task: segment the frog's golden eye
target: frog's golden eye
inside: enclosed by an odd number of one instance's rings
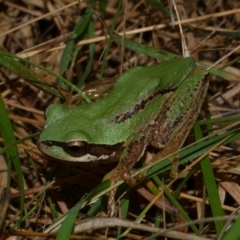
[[[80,141],[73,141],[66,143],[66,144],[64,148],[67,153],[73,157],[78,157],[83,155],[86,154],[87,150],[87,146],[84,142]]]

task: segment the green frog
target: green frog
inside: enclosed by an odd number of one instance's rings
[[[193,57],[183,58],[178,57],[160,64],[149,66],[137,66],[127,71],[120,76],[113,87],[107,95],[95,101],[72,107],[69,107],[62,104],[54,104],[49,106],[46,112],[46,124],[40,136],[39,143],[39,149],[45,154],[52,158],[72,162],[91,162],[96,161],[101,162],[118,161],[118,165],[110,177],[111,185],[122,179],[130,185],[134,182],[130,176],[130,172],[134,167],[135,163],[142,157],[148,144],[160,150],[161,158],[179,149],[182,145],[199,113],[208,88],[208,84],[207,71],[197,65]],[[115,190],[111,190],[109,198],[109,207],[113,212]]]

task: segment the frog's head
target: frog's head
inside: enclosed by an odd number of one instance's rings
[[[117,154],[117,147],[121,145],[125,140],[126,136],[121,129],[115,129],[116,126],[109,127],[108,120],[102,117],[102,112],[99,113],[99,109],[90,110],[93,106],[86,105],[74,107],[67,107],[61,104],[53,104],[46,110],[46,124],[39,138],[39,149],[46,155],[50,156],[52,158],[67,161],[77,162],[108,161],[114,161]],[[119,123],[117,127],[122,126]],[[124,130],[128,132],[128,129]]]

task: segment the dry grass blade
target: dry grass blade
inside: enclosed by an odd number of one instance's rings
[[[137,187],[128,189],[122,185],[119,189],[119,216],[128,220],[101,218],[106,216],[106,200],[104,196],[96,203],[92,201],[91,196],[100,196],[108,190],[106,184],[101,182],[104,176],[114,168],[116,163],[90,165],[52,161],[41,154],[39,150],[37,133],[41,132],[45,125],[44,113],[48,106],[59,101],[60,96],[69,106],[81,100],[72,89],[62,87],[57,78],[33,65],[18,60],[16,66],[24,65],[25,69],[32,69],[31,81],[42,82],[41,88],[27,80],[13,72],[3,67],[0,68],[0,86],[1,96],[13,127],[12,134],[18,141],[9,146],[4,146],[3,134],[0,135],[1,153],[7,163],[8,169],[2,165],[0,171],[1,191],[7,187],[11,193],[8,210],[1,220],[3,224],[2,233],[21,235],[23,231],[50,234],[50,229],[58,229],[69,210],[76,206],[81,210],[75,214],[81,219],[96,216],[100,217],[87,222],[88,227],[83,229],[84,225],[79,224],[77,232],[86,231],[86,237],[116,238],[126,230],[124,238],[133,239],[143,239],[162,229],[167,229],[182,224],[183,218],[180,212],[184,210],[188,217],[200,222],[194,222],[196,232],[186,226],[181,229],[184,233],[169,232],[164,235],[170,238],[194,239],[213,239],[220,235],[214,224],[200,220],[213,216],[209,199],[205,189],[205,182],[199,165],[204,157],[208,157],[218,192],[216,195],[221,201],[226,217],[236,210],[240,202],[240,162],[239,119],[240,63],[239,59],[240,49],[239,45],[240,5],[239,1],[199,1],[174,1],[179,19],[175,18],[176,13],[169,14],[168,1],[141,1],[128,0],[121,6],[121,1],[96,1],[89,7],[90,2],[62,0],[43,1],[1,1],[0,6],[1,21],[0,46],[3,51],[32,61],[58,74],[64,64],[67,68],[62,75],[76,86],[81,84],[82,75],[86,77],[83,88],[92,99],[97,99],[112,87],[113,83],[121,73],[137,65],[145,66],[159,63],[160,60],[132,50],[125,46],[108,39],[114,36],[113,29],[123,37],[123,42],[129,39],[145,46],[153,46],[158,54],[172,53],[181,56],[183,48],[199,62],[207,64],[210,68],[216,66],[227,71],[227,79],[235,79],[235,81],[227,81],[215,75],[211,75],[207,96],[203,108],[205,114],[200,113],[201,132],[206,139],[200,143],[202,147],[198,148],[192,132],[186,142],[186,146],[191,145],[193,150],[188,148],[175,155],[180,158],[179,174],[173,180],[169,176],[169,167],[165,161],[159,163],[150,170],[151,180],[139,183]],[[4,151],[17,145],[22,175],[21,177]],[[20,195],[24,193],[24,216],[19,215]],[[157,151],[151,148],[147,148],[146,158],[152,158]],[[86,193],[91,193],[86,202],[79,202]],[[102,226],[93,230],[94,221],[99,221]],[[49,86],[60,95],[49,94]],[[19,186],[19,178],[23,181],[22,193]],[[127,227],[136,227],[134,231],[128,233]],[[91,83],[102,78],[106,80],[101,83]],[[186,43],[182,45],[180,36],[184,36]],[[161,181],[154,177],[155,168]],[[176,201],[170,202],[171,195]],[[65,54],[66,48],[71,50]],[[195,156],[189,160],[187,156]],[[140,163],[136,167],[141,169]],[[166,188],[169,193],[162,190]]]

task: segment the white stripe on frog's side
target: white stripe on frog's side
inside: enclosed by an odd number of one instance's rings
[[[97,161],[106,160],[110,158],[115,156],[116,152],[114,152],[110,155],[102,155],[98,156],[87,154],[86,154],[82,156],[77,158],[76,161],[77,162],[92,162]],[[74,158],[73,159],[74,161]]]

